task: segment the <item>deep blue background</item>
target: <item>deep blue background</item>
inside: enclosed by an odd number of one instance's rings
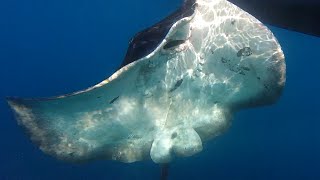
[[[7,96],[21,96],[26,97],[59,95],[86,88],[97,83],[112,74],[120,64],[125,54],[128,42],[134,34],[160,20],[178,7],[182,0],[124,0],[120,1],[94,0],[87,1],[81,0],[1,0],[0,5],[0,137],[0,179],[141,179],[159,179],[159,167],[150,161],[127,164],[110,161],[100,161],[87,164],[75,165],[58,161],[44,154],[30,142],[16,122],[9,108],[3,98]],[[179,159],[172,163],[170,169],[170,179],[291,179],[320,179],[320,95],[320,38],[305,35],[271,27],[281,44],[286,55],[287,69],[287,84],[282,97],[276,105],[243,111],[237,114],[233,121],[233,125],[227,133],[204,145],[204,151],[190,158]]]

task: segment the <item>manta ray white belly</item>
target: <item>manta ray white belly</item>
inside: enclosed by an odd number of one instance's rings
[[[32,140],[39,145],[43,151],[63,160],[72,161],[85,161],[95,159],[111,159],[126,162],[132,162],[150,158],[157,163],[165,163],[171,161],[174,155],[181,156],[190,156],[202,150],[202,142],[210,139],[220,134],[229,126],[233,113],[245,108],[270,104],[276,101],[280,95],[285,82],[285,63],[283,53],[275,37],[264,25],[247,13],[225,0],[197,0],[194,13],[175,22],[159,45],[149,54],[123,67],[108,79],[97,85],[84,91],[56,98],[32,100],[24,99],[9,99],[9,103],[16,113],[19,123],[25,127],[30,134]]]

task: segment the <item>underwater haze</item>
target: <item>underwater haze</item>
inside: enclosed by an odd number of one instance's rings
[[[125,55],[130,39],[138,32],[150,26],[166,17],[181,5],[182,0],[128,0],[118,1],[96,0],[87,1],[79,0],[57,0],[53,1],[41,0],[2,0],[0,4],[0,115],[0,179],[131,179],[160,179],[160,166],[150,160],[128,164],[119,162],[102,160],[81,164],[73,164],[60,161],[41,152],[37,146],[33,145],[22,128],[18,126],[13,114],[5,100],[5,96],[32,97],[45,97],[69,93],[83,89],[96,84],[113,74],[120,66]],[[203,151],[191,157],[175,159],[170,165],[169,174],[169,179],[277,179],[320,179],[320,113],[319,109],[320,105],[320,38],[278,28],[272,26],[268,26],[277,38],[282,47],[286,58],[287,72],[287,83],[280,99],[275,105],[245,110],[237,113],[233,119],[231,127],[222,135],[203,144]]]

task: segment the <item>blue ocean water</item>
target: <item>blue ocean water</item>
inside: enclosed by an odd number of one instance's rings
[[[4,99],[5,96],[42,97],[67,93],[86,88],[95,84],[112,74],[119,66],[125,54],[129,40],[137,32],[157,22],[179,7],[181,0],[134,0],[112,1],[94,0],[90,1],[58,0],[52,1],[28,0],[5,0],[0,2],[0,131],[0,179],[159,179],[159,166],[150,161],[127,164],[111,161],[98,161],[87,164],[70,164],[59,161],[42,153],[37,147],[33,145],[16,122],[9,108]],[[169,179],[320,179],[320,133],[318,129],[320,125],[320,82],[320,38],[310,36],[273,27],[270,27],[278,39],[286,55],[287,69],[287,83],[283,95],[278,103],[272,106],[247,110],[237,114],[230,129],[220,137],[205,144],[203,152],[188,158],[178,159],[170,165]]]

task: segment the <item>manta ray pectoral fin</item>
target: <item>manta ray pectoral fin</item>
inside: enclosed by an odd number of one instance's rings
[[[135,76],[135,68],[127,70],[122,70],[132,75],[123,77],[120,72],[115,79],[98,85],[85,91],[73,94],[51,98],[33,99],[7,98],[8,103],[14,111],[18,120],[19,124],[25,128],[34,143],[39,145],[41,150],[60,159],[73,162],[86,161],[99,158],[102,159],[117,159],[125,162],[129,162],[141,159],[146,159],[140,151],[135,154],[133,149],[130,156],[119,153],[122,149],[124,152],[127,147],[120,144],[125,144],[130,134],[127,128],[131,125],[122,124],[125,119],[131,117],[125,117],[126,115],[134,112],[130,111],[134,105],[129,99],[126,99],[126,92],[134,86],[130,82]],[[119,94],[124,95],[119,98]]]

